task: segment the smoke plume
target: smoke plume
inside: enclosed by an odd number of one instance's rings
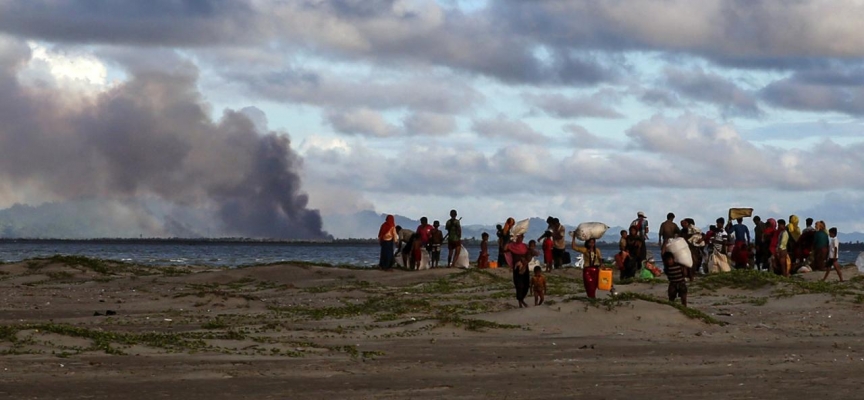
[[[144,203],[153,201],[171,204],[178,209],[202,211],[218,219],[216,235],[289,239],[322,239],[327,237],[318,211],[307,209],[308,198],[302,191],[298,173],[301,163],[286,134],[266,130],[242,112],[227,110],[216,120],[210,117],[209,107],[196,88],[197,72],[193,67],[169,71],[131,71],[129,80],[95,96],[76,96],[55,87],[22,84],[16,74],[29,58],[29,50],[23,43],[0,42],[0,187],[27,187],[57,202],[75,202],[90,199],[133,205],[135,211],[153,217]],[[180,231],[189,232],[189,228],[168,214],[161,232],[144,231],[158,235]]]

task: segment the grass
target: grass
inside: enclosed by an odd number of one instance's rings
[[[118,346],[123,346],[127,347],[138,344],[170,350],[192,350],[206,347],[206,343],[199,339],[189,339],[180,334],[172,334],[151,332],[147,333],[133,333],[115,332],[92,329],[65,324],[45,323],[41,324],[31,324],[9,325],[0,327],[0,340],[15,343],[20,340],[17,336],[20,331],[33,331],[37,333],[51,333],[66,336],[89,339],[93,345],[79,350],[84,351],[91,351],[100,350],[108,354],[120,355],[125,354]]]
[[[48,259],[49,261],[69,265],[69,266],[86,268],[103,275],[109,275],[113,272],[111,267],[107,263],[102,260],[80,256],[56,255]]]

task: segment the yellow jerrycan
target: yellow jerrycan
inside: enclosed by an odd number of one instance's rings
[[[599,276],[598,289],[601,290],[607,291],[611,290],[613,283],[613,270],[610,268],[601,268],[599,272]]]

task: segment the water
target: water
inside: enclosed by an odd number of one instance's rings
[[[71,255],[149,265],[181,266],[187,265],[233,267],[247,265],[283,262],[307,262],[370,267],[377,265],[380,249],[376,243],[290,243],[175,241],[1,241],[0,246],[0,259],[4,262],[16,262],[28,259],[50,257],[56,255]],[[858,251],[843,251],[841,244],[840,260],[842,264],[853,263],[858,255]],[[598,244],[605,259],[610,259],[617,251],[617,244]],[[479,253],[479,244],[469,244],[465,246],[473,263]],[[497,260],[497,246],[490,244],[490,260]],[[446,261],[446,247],[442,252],[443,265]],[[657,249],[653,249],[653,254],[657,255]]]

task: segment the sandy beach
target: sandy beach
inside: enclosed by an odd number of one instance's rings
[[[234,269],[147,267],[74,257],[57,257],[0,265],[0,399],[143,399],[166,398],[203,399],[437,399],[594,398],[771,399],[860,398],[864,374],[864,281],[853,267],[843,269],[847,283],[838,283],[835,274],[823,285],[820,272],[787,279],[747,271],[702,278],[690,286],[690,308],[686,310],[665,302],[666,281],[619,284],[617,299],[601,291],[597,302],[584,298],[579,269],[550,272],[547,305],[517,309],[510,274],[507,270],[442,270],[388,272],[307,265],[271,265]]]

